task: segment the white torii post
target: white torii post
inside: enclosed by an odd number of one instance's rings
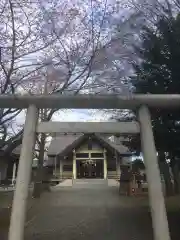
[[[60,176],[60,180],[64,179],[63,178],[63,162],[64,162],[63,158],[60,158],[59,160],[60,166],[59,170],[60,168],[60,174],[59,172]]]
[[[151,123],[151,119],[149,109],[144,105],[139,108],[139,117],[140,127],[141,141],[142,149],[146,171],[147,178],[148,182],[148,186],[149,196],[151,208],[152,221],[154,236],[154,240],[170,240],[170,236],[165,205],[160,175],[157,158],[157,154],[155,146],[153,133]]]
[[[28,195],[28,189],[31,175],[32,161],[33,157],[33,153],[35,142],[36,127],[38,118],[38,111],[35,105],[30,105],[27,111],[26,119],[24,129],[21,152],[19,163],[17,179],[16,185],[16,189],[14,195],[12,210],[11,217],[9,233],[8,239],[11,240],[23,240],[24,238],[24,228],[25,222],[26,210]]]
[[[12,181],[12,186],[16,185],[15,184],[16,174],[16,169],[17,165],[16,167],[16,162],[13,163],[13,168]]]
[[[107,155],[106,150],[105,148],[103,153],[104,157],[104,179],[107,179],[107,156],[106,153]]]
[[[73,153],[73,172],[72,181],[76,179],[77,175],[76,166],[76,153],[74,148]]]

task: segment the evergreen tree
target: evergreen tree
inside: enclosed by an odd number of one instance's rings
[[[136,48],[136,51],[140,59],[141,65],[134,65],[136,76],[132,78],[132,82],[135,87],[135,93],[165,94],[180,94],[180,14],[175,18],[162,18],[153,29],[147,28],[143,28],[142,39],[142,44],[141,49]],[[160,109],[151,109],[152,124],[154,132],[156,146],[159,156],[160,163],[167,163],[163,160],[170,156],[172,166],[177,168],[178,161],[177,160],[180,156],[180,111],[171,109],[165,110]],[[178,181],[176,178],[175,190],[177,193],[179,188]],[[165,166],[164,172],[166,172],[166,176],[169,180],[169,174],[167,170],[167,166]],[[132,143],[135,142],[134,138],[130,145],[135,147],[136,146]],[[177,178],[177,174],[173,177]]]

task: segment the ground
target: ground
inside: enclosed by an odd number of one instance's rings
[[[45,193],[39,202],[34,205],[34,210],[32,209],[29,213],[25,231],[25,240],[55,240],[59,239],[64,240],[77,240],[84,239],[88,240],[92,239],[113,240],[119,239],[128,240],[153,240],[150,213],[148,207],[145,203],[144,199],[134,197],[130,198],[122,196],[119,196],[117,187],[113,186],[109,187],[103,182],[101,184],[94,182],[92,184],[88,182],[83,183],[78,182],[73,187],[67,186],[55,188],[51,193]],[[171,226],[172,240],[176,240],[179,239],[180,232],[179,227],[180,214],[176,212],[169,213],[169,218]],[[5,235],[3,239],[0,235],[1,240],[6,240]]]

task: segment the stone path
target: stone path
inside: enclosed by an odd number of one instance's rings
[[[119,187],[119,185],[118,181],[117,181],[114,179],[108,179],[108,186],[113,187],[111,186],[116,187],[114,186]]]
[[[67,179],[61,182],[57,185],[56,184],[55,188],[64,187],[72,187],[72,179]]]
[[[34,220],[26,229],[26,235],[25,240],[55,240],[59,239],[64,240],[77,240],[84,239],[88,240],[92,239],[113,240],[119,239],[128,240],[152,240],[152,233],[150,215],[147,211],[147,209],[132,207],[132,200],[128,201],[126,197],[120,197],[118,194],[118,189],[115,187],[108,187],[105,183],[100,184],[95,182],[90,182],[88,186],[87,180],[85,183],[78,183],[72,188],[62,188],[44,196],[44,211],[39,215]]]
[[[56,187],[52,192],[43,194],[43,196],[40,200],[39,204],[37,204],[32,216],[29,216],[30,221],[26,223],[25,234],[25,240],[89,240],[120,240],[153,240],[150,214],[147,207],[142,205],[141,199],[131,198],[119,196],[118,191],[118,187],[114,186],[108,186],[107,181],[77,181],[73,187]],[[172,240],[178,240],[180,235],[180,230],[179,226],[180,218],[180,214],[176,212],[169,214],[169,217]],[[2,238],[1,235],[0,240],[7,240],[7,237]],[[110,185],[114,185],[112,182]]]
[[[101,179],[76,179],[76,181],[75,179],[72,187],[75,189],[101,189],[102,191],[102,188],[106,188],[107,190],[107,180]]]

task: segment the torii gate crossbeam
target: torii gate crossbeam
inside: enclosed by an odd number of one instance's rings
[[[138,122],[42,122],[37,125],[36,133],[41,133],[95,133],[114,134],[119,133],[124,135],[125,134],[136,134],[140,132],[140,128]]]
[[[180,107],[180,94],[133,94],[128,96],[114,95],[91,95],[85,94],[87,95],[80,94],[75,96],[71,95],[70,96],[66,95],[53,94],[51,95],[0,95],[0,108],[28,108],[29,105],[34,105],[38,108],[48,108],[63,109],[64,108],[79,109],[135,109],[142,105],[146,105],[150,107],[159,108],[176,108]]]

